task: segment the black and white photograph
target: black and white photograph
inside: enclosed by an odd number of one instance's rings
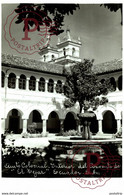
[[[123,137],[122,133],[123,123],[123,83],[122,54],[123,48],[122,39],[123,17],[123,3],[95,3],[79,3],[75,2],[69,3],[62,3],[58,2],[54,3],[35,2],[27,3],[11,3],[1,3],[2,18],[1,23],[1,129],[1,179],[19,180],[23,184],[24,179],[42,180],[66,182],[70,181],[74,188],[79,188],[82,193],[86,190],[96,190],[102,189],[107,186],[111,186],[114,178],[122,183],[123,176],[122,172],[123,168],[122,163],[122,141]],[[116,188],[117,182],[114,187],[117,191],[107,191],[107,194],[122,194],[122,186]],[[16,195],[13,187],[13,193],[5,189],[1,195]],[[25,192],[21,189],[22,195],[28,195],[28,188]]]

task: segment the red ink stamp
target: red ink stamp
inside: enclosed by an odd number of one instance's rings
[[[90,141],[79,143],[71,150],[67,153],[69,154],[67,159],[66,160],[67,166],[67,170],[70,176],[72,181],[76,184],[77,184],[82,188],[96,189],[97,187],[101,187],[105,185],[105,183],[111,179],[115,173],[115,172],[119,172],[121,168],[121,156],[119,155],[113,155],[111,152],[111,148],[109,148],[109,144],[102,144],[99,142],[91,142],[91,139]]]
[[[41,10],[38,11],[37,9],[32,11],[32,9],[26,7],[25,12],[24,10],[22,11],[19,9],[13,10],[13,12],[9,15],[7,17],[4,27],[4,37],[5,39],[8,43],[11,48],[12,49],[16,50],[18,53],[31,55],[37,52],[39,52],[39,48],[41,49],[45,47],[49,44],[51,33],[50,35],[49,30],[51,26],[55,26],[54,22],[50,21],[49,18],[46,13]],[[23,15],[24,17],[24,18],[22,17]],[[21,22],[19,21],[20,19],[21,21]],[[29,27],[30,25],[30,29]]]

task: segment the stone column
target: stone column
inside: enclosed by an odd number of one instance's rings
[[[45,83],[45,92],[48,92],[48,80],[46,80]]]
[[[121,128],[121,120],[119,119],[117,119],[117,133],[120,132]]]
[[[58,93],[56,91],[56,87],[57,81],[54,81],[54,84],[53,93]]]
[[[6,89],[8,86],[8,77],[10,76],[6,75],[5,76],[5,84],[4,85]]]
[[[23,132],[21,133],[27,133],[27,119],[23,119]]]
[[[76,130],[79,132],[77,133],[81,133],[81,131],[80,120],[76,120]]]
[[[29,90],[29,82],[30,78],[26,78],[26,90]]]
[[[103,134],[102,127],[102,120],[100,119],[98,119],[98,131],[99,129],[98,133]]]
[[[1,134],[4,134],[5,132],[5,118],[1,118]]]
[[[16,77],[16,90],[19,89],[19,78],[21,77],[17,76]]]
[[[116,81],[116,91],[119,91],[118,84],[118,79],[114,81]]]
[[[43,131],[42,132],[43,136],[46,136],[47,130],[47,120],[45,119],[43,119],[42,127]]]
[[[60,119],[60,132],[63,133],[64,131],[64,119]]]
[[[39,88],[38,90],[39,86],[39,79],[36,79],[36,91],[39,91]]]

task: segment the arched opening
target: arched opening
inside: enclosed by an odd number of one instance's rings
[[[51,60],[54,61],[55,57],[54,55],[51,55]]]
[[[46,55],[44,55],[43,57],[44,59],[44,63],[46,60]]]
[[[60,122],[58,114],[54,111],[50,113],[47,121],[47,131],[50,133],[59,133],[60,131]]]
[[[69,113],[68,112],[64,121],[64,131],[72,130],[76,130],[76,121],[73,114],[70,112]]]
[[[5,73],[2,71],[1,83],[1,87],[4,87],[5,83]]]
[[[51,92],[51,94],[54,90],[54,81],[51,79],[49,79],[48,86],[48,92]]]
[[[67,49],[63,48],[63,53],[65,57],[66,55],[66,50]]]
[[[35,91],[36,87],[36,78],[33,76],[31,76],[29,82],[29,90],[31,90]]]
[[[39,83],[39,91],[40,91],[44,92],[45,90],[45,79],[41,77]]]
[[[59,80],[58,79],[56,86],[56,92],[58,93],[62,93],[62,82]]]
[[[22,130],[23,126],[22,128],[23,122],[21,118],[21,114],[17,109],[13,109],[10,111],[9,112],[7,116],[6,123],[5,127],[6,126],[5,128],[7,133],[18,134],[22,133]]]
[[[75,48],[72,48],[72,56],[75,56]]]
[[[33,110],[30,114],[29,116],[28,123],[28,132],[32,134],[35,134],[43,132],[42,131],[42,119],[41,115],[37,110]]]
[[[122,77],[121,75],[118,79],[118,88],[121,92],[122,90]]]
[[[116,82],[114,78],[112,76],[110,79],[110,82],[113,88],[112,87],[112,91],[115,91],[116,89]]]
[[[26,76],[22,74],[21,75],[19,79],[19,89],[26,89]]]
[[[8,79],[8,87],[11,88],[15,88],[16,84],[16,75],[14,73],[10,73]]]
[[[96,114],[95,116],[91,118],[91,120],[90,131],[94,134],[96,134],[98,131],[98,121],[96,117]],[[92,111],[92,113],[93,113],[93,112]]]
[[[117,122],[116,122],[114,114],[110,111],[106,111],[103,116],[102,126],[103,132],[104,133],[113,134],[117,132]]]
[[[105,79],[101,79],[100,83],[101,82],[102,85],[103,83],[104,85]]]

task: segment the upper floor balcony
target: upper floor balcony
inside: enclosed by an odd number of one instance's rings
[[[63,87],[64,83],[62,79],[61,81],[61,78],[57,80],[57,78],[55,79],[52,78],[48,79],[37,74],[37,78],[36,75],[30,77],[25,74],[20,74],[20,75],[13,72],[9,73],[8,75],[3,72],[2,70],[2,83],[1,81],[2,89],[1,87],[2,97],[4,99],[12,99],[24,101],[24,100],[31,101],[29,100],[40,101],[48,101],[52,98],[54,98],[63,99],[64,95],[63,94]]]
[[[1,81],[2,88],[1,90],[3,99],[9,99],[25,101],[37,101],[48,102],[53,98],[55,98],[61,101],[65,98],[63,89],[64,81],[62,77],[60,77],[57,81],[57,78],[52,77],[48,79],[48,76],[47,78],[43,76],[34,73],[33,75],[29,77],[29,74],[24,74],[17,72],[10,72],[9,74],[5,74],[4,70],[3,72],[2,70],[2,83]],[[114,77],[110,77],[110,81],[113,87],[113,90],[109,92],[107,96],[110,102],[122,101],[122,76],[120,73],[118,76]],[[104,80],[102,77],[101,82],[104,86]]]

